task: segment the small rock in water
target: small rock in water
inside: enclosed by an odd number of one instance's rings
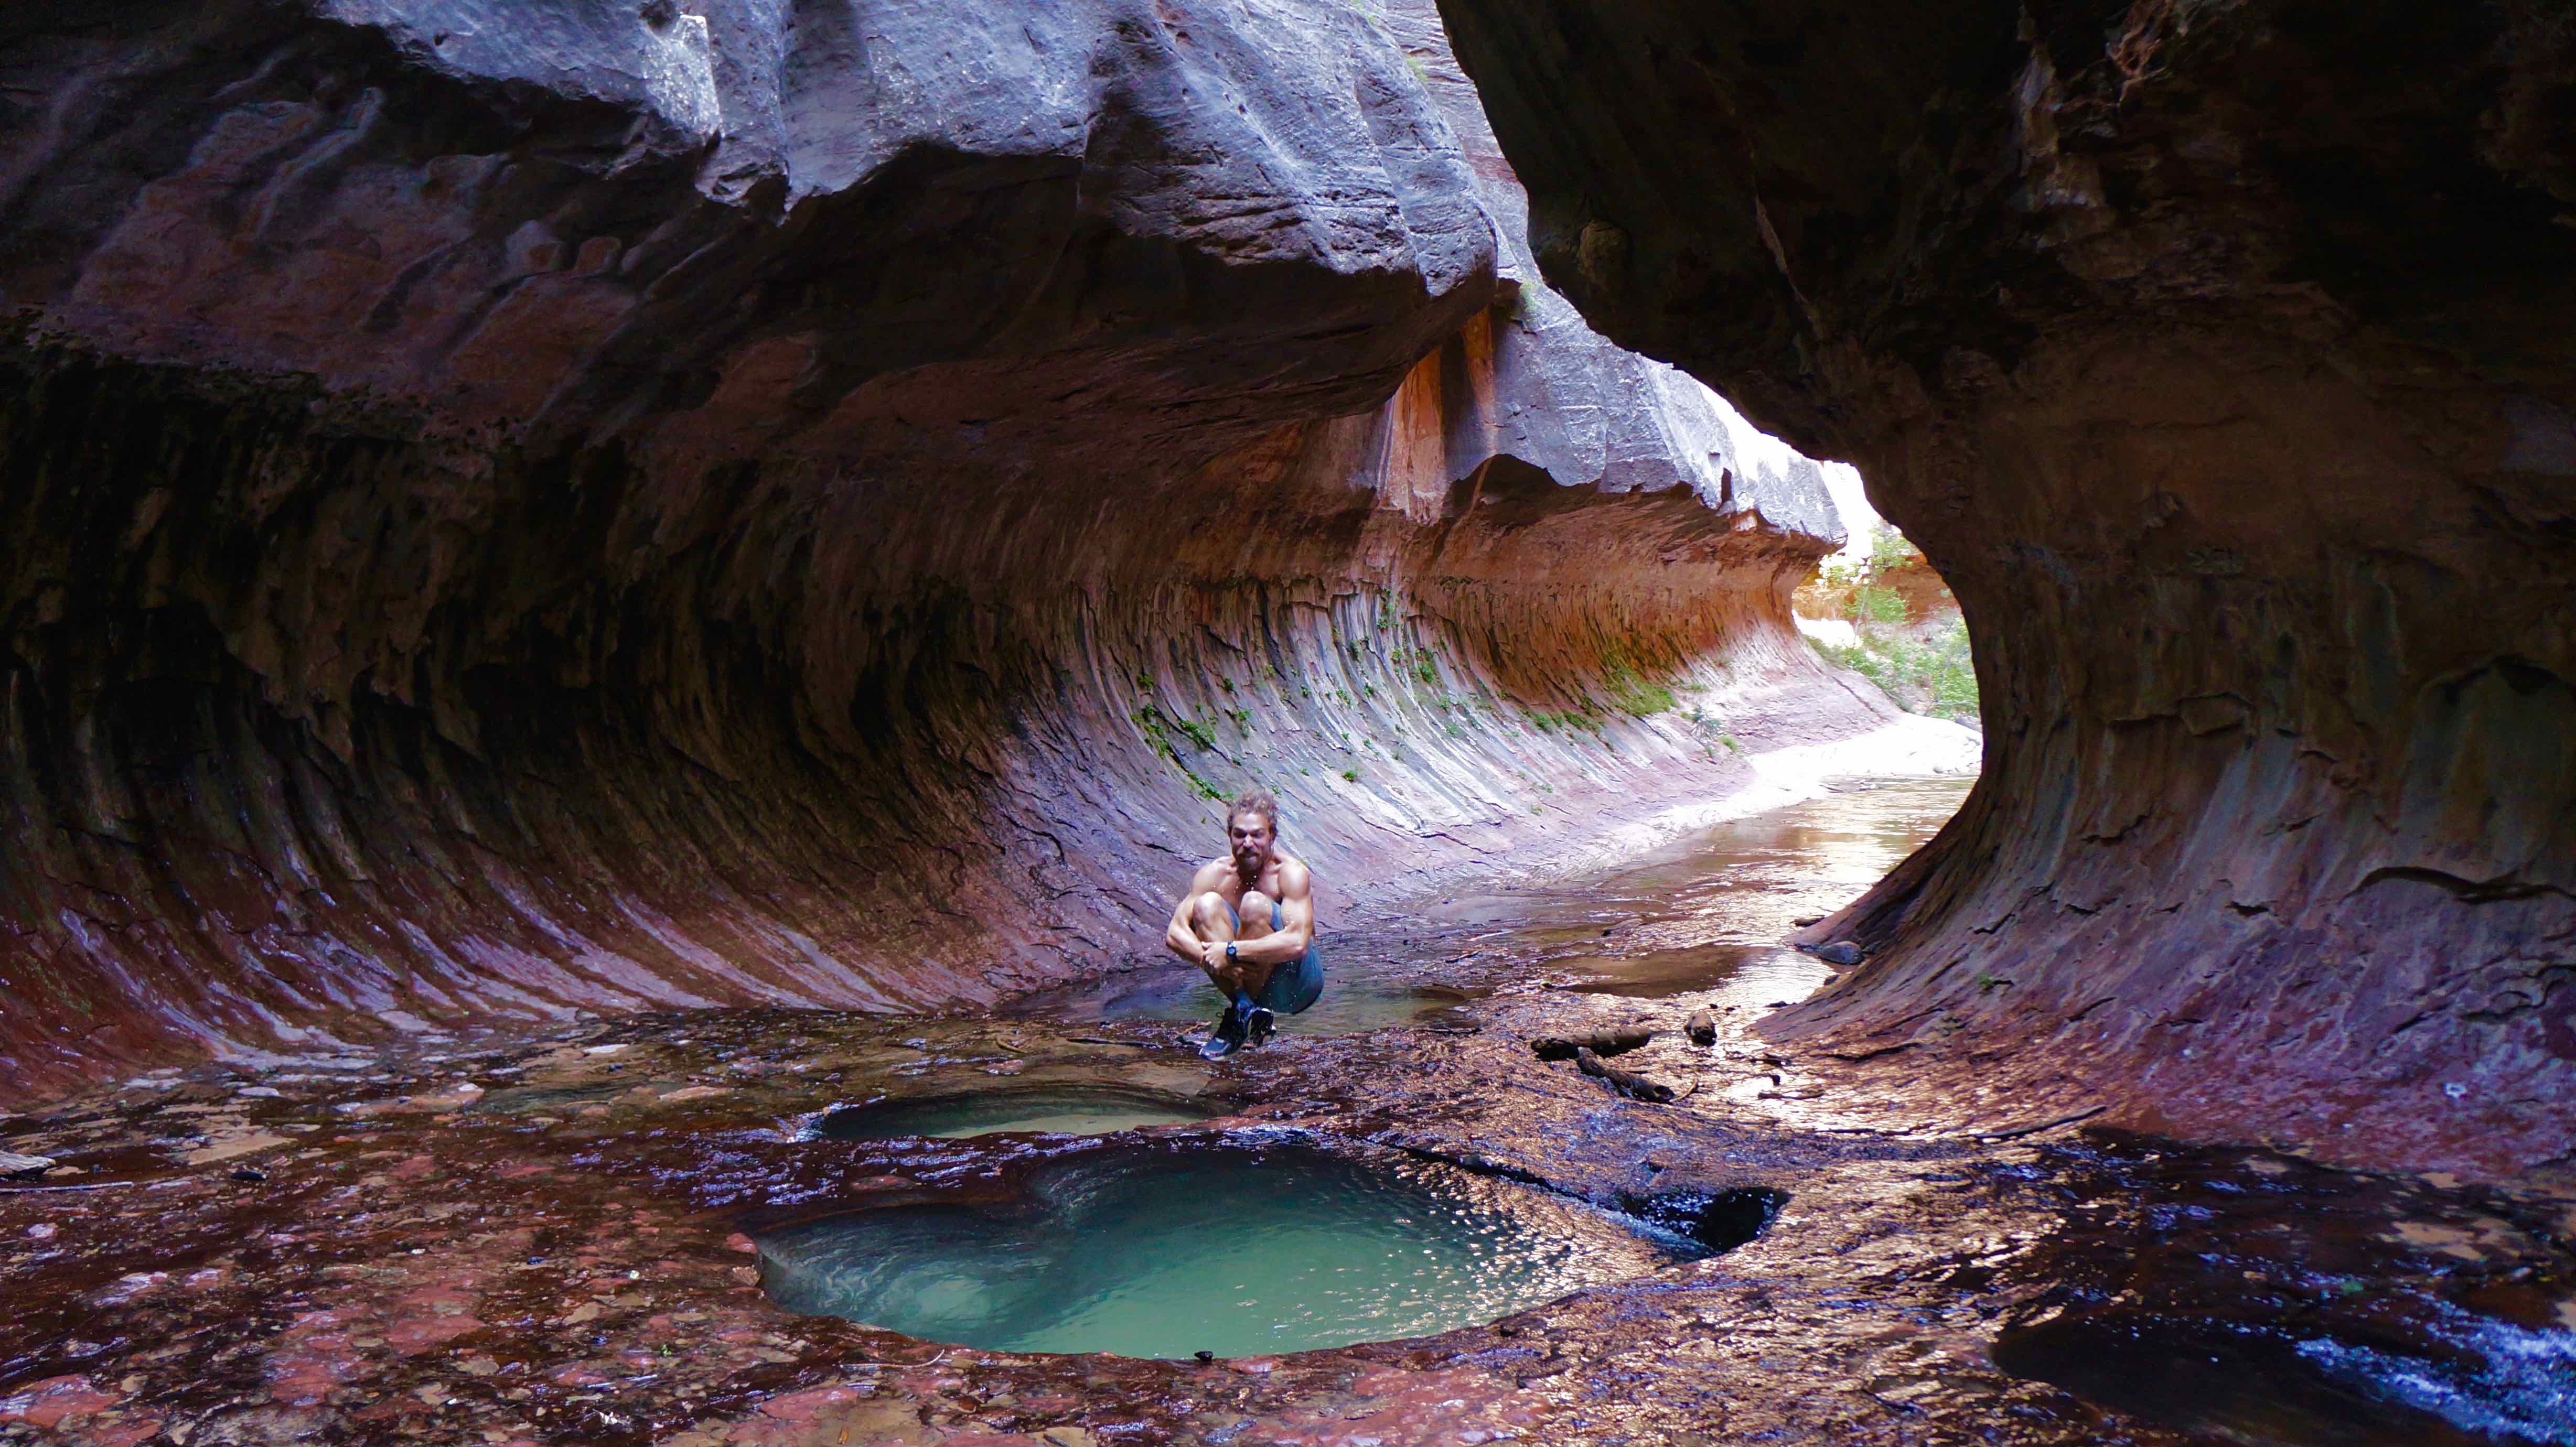
[[[1589,1048],[1577,1048],[1574,1057],[1577,1067],[1585,1075],[1600,1079],[1617,1094],[1626,1098],[1654,1103],[1668,1103],[1675,1099],[1675,1094],[1670,1088],[1651,1080],[1608,1065]]]
[[[1847,941],[1835,941],[1820,945],[1799,945],[1798,948],[1832,965],[1847,968],[1858,964],[1863,957],[1859,947]]]
[[[1694,1044],[1705,1046],[1714,1045],[1716,1037],[1716,1023],[1712,1014],[1704,1008],[1690,1016],[1685,1026],[1686,1035]]]
[[[1822,922],[1827,916],[1821,914],[1796,917],[1793,921],[1793,926],[1800,928],[1806,928]]]
[[[1543,1060],[1558,1061],[1577,1058],[1579,1052],[1586,1049],[1603,1056],[1613,1056],[1641,1047],[1651,1041],[1654,1033],[1651,1028],[1631,1025],[1574,1037],[1540,1037],[1532,1040],[1531,1046],[1537,1057]]]
[[[57,1164],[53,1158],[0,1150],[0,1176],[18,1178],[38,1176]]]

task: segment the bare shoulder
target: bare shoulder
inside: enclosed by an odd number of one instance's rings
[[[1298,898],[1311,893],[1312,876],[1307,864],[1291,856],[1280,856],[1278,860],[1278,880],[1283,898]]]
[[[1219,889],[1220,885],[1234,871],[1230,856],[1222,856],[1202,863],[1193,876],[1190,891],[1193,895]]]

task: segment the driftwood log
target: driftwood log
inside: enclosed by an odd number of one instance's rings
[[[1541,1060],[1556,1061],[1577,1058],[1579,1051],[1589,1050],[1599,1056],[1612,1056],[1642,1047],[1654,1037],[1652,1028],[1631,1025],[1570,1037],[1541,1037],[1531,1040],[1532,1049]]]
[[[1607,1064],[1593,1051],[1587,1048],[1577,1048],[1574,1058],[1582,1073],[1602,1080],[1617,1094],[1630,1099],[1666,1104],[1676,1098],[1670,1087]]]

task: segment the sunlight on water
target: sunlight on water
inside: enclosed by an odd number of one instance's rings
[[[2452,1359],[2442,1361],[2319,1338],[2299,1344],[2298,1353],[2334,1376],[2473,1432],[2568,1447],[2576,1442],[2576,1331],[2557,1329],[2532,1330],[2453,1313],[2448,1341]]]
[[[1009,1207],[911,1206],[852,1213],[772,1233],[760,1241],[764,1288],[789,1310],[838,1315],[932,1340],[990,1349],[1182,1358],[1200,1350],[1231,1357],[1423,1335],[1495,1319],[1585,1288],[1647,1273],[1693,1254],[1677,1239],[1652,1239],[1602,1215],[1524,1187],[1422,1162],[1355,1160],[1297,1144],[1111,1148],[1042,1167],[1025,1202]]]
[[[1463,895],[1433,903],[1422,912],[1431,919],[1501,929],[1517,942],[1570,945],[1600,936],[1602,926],[1625,921],[1704,920],[1710,942],[1773,945],[1791,929],[1792,916],[1825,912],[1858,896],[1939,832],[1969,794],[1973,779],[1921,778],[1848,785],[1839,792],[1718,825],[1671,843],[1620,869],[1502,894]]]

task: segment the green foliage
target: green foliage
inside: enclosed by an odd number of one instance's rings
[[[1906,606],[1902,596],[1892,589],[1863,584],[1854,592],[1850,611],[1853,620],[1899,625],[1906,620]]]
[[[1827,589],[1865,588],[1888,573],[1921,565],[1922,553],[1895,528],[1880,524],[1873,527],[1864,550],[1837,553],[1821,560],[1816,577]],[[1898,617],[1878,617],[1878,621],[1901,621]],[[1855,616],[1877,616],[1855,612]]]
[[[1216,747],[1213,725],[1203,721],[1166,714],[1160,709],[1150,705],[1136,711],[1133,718],[1143,731],[1156,752],[1177,762],[1177,756],[1169,731],[1176,729],[1203,751],[1211,751]]]
[[[1644,678],[1620,651],[1613,649],[1604,656],[1603,679],[1612,704],[1622,711],[1638,717],[1672,710],[1677,705],[1674,693],[1666,683]]]
[[[1163,716],[1158,709],[1147,707],[1136,712],[1133,717],[1144,733],[1154,751],[1168,760],[1177,761],[1177,757],[1164,728]]]
[[[1875,575],[1918,564],[1922,561],[1921,551],[1892,526],[1875,527],[1869,555],[1870,570]]]
[[[1356,783],[1359,779],[1359,772],[1354,768],[1343,771],[1342,777],[1349,782]]]
[[[1955,620],[1928,640],[1916,642],[1895,631],[1863,625],[1858,646],[1839,646],[1816,641],[1816,651],[1835,665],[1860,672],[1882,688],[1903,707],[1932,716],[1973,720],[1978,714],[1978,691],[1964,621]]]
[[[1560,727],[1571,733],[1581,730],[1587,730],[1597,735],[1601,732],[1601,725],[1594,719],[1581,712],[1567,710],[1559,712],[1535,711],[1528,715],[1529,720],[1540,732],[1551,732]]]

